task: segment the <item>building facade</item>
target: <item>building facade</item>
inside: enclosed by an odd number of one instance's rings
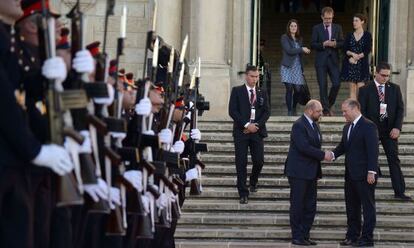
[[[156,32],[169,44],[179,49],[184,36],[189,34],[189,45],[186,57],[191,66],[200,55],[202,62],[201,82],[200,86],[203,94],[210,103],[211,110],[206,113],[204,118],[217,120],[228,117],[227,108],[231,88],[241,82],[238,72],[244,70],[246,63],[252,62],[254,34],[260,33],[260,24],[254,25],[260,22],[260,18],[254,10],[255,3],[260,5],[260,0],[158,0]],[[380,32],[387,32],[385,47],[388,61],[393,67],[392,81],[400,85],[405,99],[407,119],[414,119],[414,1],[406,0],[368,0],[371,7],[374,3],[378,6],[386,4],[387,11],[388,28],[380,29],[374,39],[379,39]],[[120,32],[120,19],[123,3],[128,5],[127,35],[125,53],[121,60],[121,66],[141,76],[142,72],[146,33],[152,23],[153,15],[153,0],[116,0],[115,14],[109,18],[107,46],[108,53],[113,57],[116,50],[116,40]],[[103,41],[104,22],[106,10],[106,0],[81,0],[81,3],[93,3],[85,12],[87,18],[86,43],[98,40]],[[64,13],[68,12],[70,3],[75,0],[54,0],[54,6]],[[347,5],[352,5],[355,1],[349,0]],[[371,19],[376,17],[371,13]]]

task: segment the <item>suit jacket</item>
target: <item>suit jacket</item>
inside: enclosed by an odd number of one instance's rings
[[[345,154],[345,164],[346,168],[345,175],[345,179],[356,181],[366,180],[368,171],[376,171],[378,176],[380,173],[378,165],[379,148],[378,143],[378,133],[376,125],[373,122],[362,116],[360,120],[356,124],[353,129],[348,140],[347,136],[350,125],[350,123],[346,124],[343,129],[341,142],[334,150],[335,158],[339,157],[343,154]]]
[[[285,174],[289,177],[311,180],[323,177],[322,176],[321,167],[321,161],[324,159],[325,153],[321,150],[322,136],[318,129],[319,137],[316,134],[314,129],[304,115],[303,115],[293,124],[291,134],[289,152],[285,164]]]
[[[385,102],[387,105],[387,110],[388,120],[387,124],[389,131],[393,128],[397,128],[401,131],[403,122],[404,114],[404,105],[400,87],[393,83],[389,82],[385,84]],[[358,99],[361,105],[361,111],[364,116],[374,122],[379,127],[380,109],[380,104],[378,92],[375,82],[372,82],[365,86],[360,88],[359,92]]]
[[[315,66],[325,66],[328,58],[330,55],[335,64],[339,66],[339,54],[338,50],[342,48],[344,41],[342,29],[341,25],[336,24],[332,24],[332,32],[331,39],[336,39],[336,48],[326,47],[326,48],[322,45],[325,40],[325,28],[322,22],[314,26],[312,32],[311,48],[316,50],[315,62]]]
[[[234,121],[233,126],[233,136],[239,136],[246,135],[243,133],[244,125],[250,121],[251,108],[249,99],[249,95],[247,90],[245,84],[239,86],[233,87],[230,98],[229,107],[229,114]],[[267,137],[266,122],[270,115],[268,100],[266,90],[256,87],[256,92],[255,113],[255,123],[257,123],[259,128],[258,133],[262,137]]]
[[[281,37],[282,53],[283,57],[282,58],[281,65],[288,67],[290,67],[293,63],[298,54],[301,62],[302,68],[303,71],[302,53],[303,53],[302,47],[303,45],[301,40],[296,40],[299,44],[299,48],[295,48],[295,42],[292,38],[288,37],[285,33]]]

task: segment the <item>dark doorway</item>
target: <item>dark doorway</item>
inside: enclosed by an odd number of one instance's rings
[[[353,31],[352,22],[353,14],[358,13],[362,13],[367,16],[369,21],[366,25],[366,30],[372,33],[375,41],[371,58],[372,67],[378,61],[387,59],[388,22],[389,0],[252,0],[257,2],[260,7],[257,14],[252,16],[258,18],[257,26],[256,41],[258,46],[251,46],[256,48],[258,53],[257,58],[258,60],[261,56],[271,71],[271,101],[272,115],[282,116],[287,114],[287,109],[285,103],[285,87],[280,81],[280,63],[282,55],[281,53],[280,36],[286,32],[286,27],[288,20],[295,19],[299,21],[300,29],[303,38],[304,46],[310,47],[311,35],[313,26],[321,22],[320,13],[320,9],[326,6],[330,6],[335,9],[334,23],[342,24],[344,36],[348,33]],[[314,65],[314,56],[312,52],[311,54],[304,57],[304,73],[307,81],[310,88],[312,97],[318,99],[319,97],[319,87],[316,79],[316,75]],[[349,96],[349,87],[346,83],[342,83],[340,92],[337,99],[335,108],[336,115],[340,115],[339,108],[340,103]],[[265,47],[259,52],[259,44],[260,40],[265,43]],[[300,108],[297,113],[301,113]]]

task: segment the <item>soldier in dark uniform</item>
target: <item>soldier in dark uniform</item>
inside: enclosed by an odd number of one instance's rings
[[[33,59],[25,57],[26,52],[18,34],[13,25],[23,14],[19,0],[8,0],[0,2],[0,14],[4,23],[0,23],[0,54],[1,58],[0,71],[2,86],[1,97],[1,114],[8,118],[2,120],[0,126],[1,165],[0,180],[1,184],[0,203],[0,247],[33,247],[32,221],[33,221],[30,190],[32,178],[31,172],[33,165],[47,167],[61,175],[67,173],[73,168],[68,153],[61,147],[54,145],[43,145],[38,137],[39,133],[34,134],[27,123],[29,116],[30,126],[33,122],[30,115],[31,107],[26,101],[25,88],[22,82],[33,64]]]

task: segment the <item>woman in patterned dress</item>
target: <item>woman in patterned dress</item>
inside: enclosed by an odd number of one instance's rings
[[[343,46],[343,50],[345,54],[342,66],[341,78],[342,80],[350,83],[350,98],[357,99],[358,95],[358,89],[364,85],[370,79],[369,64],[369,55],[371,51],[372,47],[372,37],[370,33],[364,30],[364,25],[366,22],[366,17],[361,14],[355,14],[353,18],[353,24],[354,32],[348,34],[346,38]]]
[[[300,35],[298,21],[294,19],[288,21],[286,33],[282,35],[281,40],[282,49],[283,57],[281,63],[281,68],[280,72],[281,76],[281,82],[285,84],[286,89],[286,93],[285,98],[289,116],[296,115],[297,96],[300,94],[301,85],[305,84],[304,83],[303,70],[302,53],[309,54],[311,50],[304,46],[303,48],[302,39]]]

